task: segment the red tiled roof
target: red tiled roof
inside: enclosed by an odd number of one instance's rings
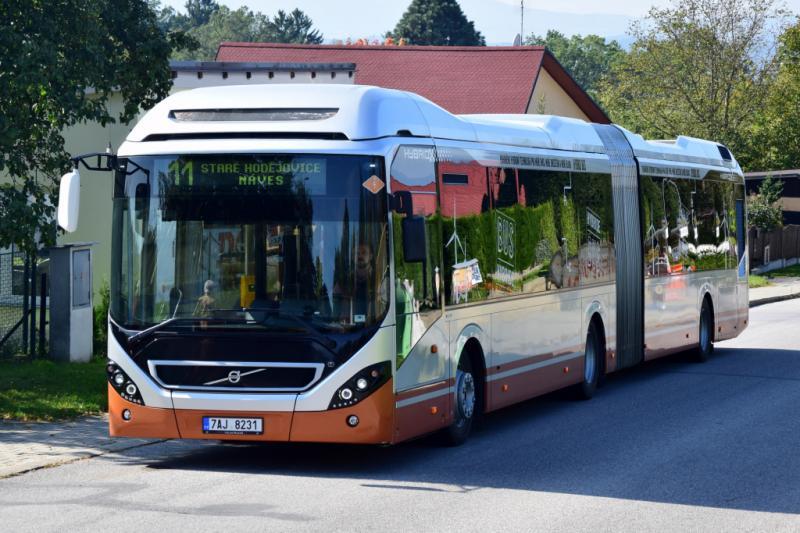
[[[577,84],[543,46],[507,47],[387,46],[299,45],[261,43],[222,42],[218,50],[216,61],[240,62],[356,63],[355,83],[410,91],[425,97],[455,114],[480,113],[526,113],[539,71],[543,66],[571,97],[586,115],[595,122],[608,123],[609,119],[602,110]]]

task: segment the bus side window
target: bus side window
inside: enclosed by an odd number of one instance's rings
[[[429,146],[401,146],[392,163],[390,183],[391,191],[395,198],[392,215],[394,264],[395,268],[395,305],[397,340],[397,367],[401,366],[414,346],[424,333],[441,315],[441,218],[438,214],[435,157],[434,148]],[[413,250],[415,257],[405,258],[405,252]],[[410,235],[405,235],[406,231],[413,233],[413,243]]]
[[[519,169],[519,205],[515,213],[517,242],[515,253],[517,285],[522,292],[534,292],[549,291],[577,285],[579,280],[577,262],[580,239],[578,222],[570,174],[565,172]]]
[[[438,166],[440,178],[440,189],[442,224],[442,240],[444,263],[443,284],[447,303],[453,305],[469,303],[484,300],[488,295],[484,278],[487,272],[492,245],[487,238],[491,233],[490,191],[487,180],[487,169],[474,160],[458,162],[440,160]]]

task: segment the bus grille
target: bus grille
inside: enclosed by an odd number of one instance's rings
[[[193,390],[231,392],[299,392],[307,389],[319,380],[322,374],[324,365],[320,363],[243,362],[211,361],[149,360],[148,365],[151,376],[163,387],[174,390]]]

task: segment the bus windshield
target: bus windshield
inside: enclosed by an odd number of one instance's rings
[[[197,321],[209,325],[276,327],[287,330],[306,329],[348,331],[379,323],[385,314],[388,297],[387,199],[381,157],[336,155],[225,154],[221,155],[182,155],[121,158],[115,176],[113,211],[111,318],[123,328],[142,329],[173,319],[170,324],[191,324]]]

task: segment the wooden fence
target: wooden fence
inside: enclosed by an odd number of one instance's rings
[[[748,232],[750,268],[766,270],[786,266],[797,263],[800,256],[800,225],[788,225],[770,232],[764,232],[751,227]]]

